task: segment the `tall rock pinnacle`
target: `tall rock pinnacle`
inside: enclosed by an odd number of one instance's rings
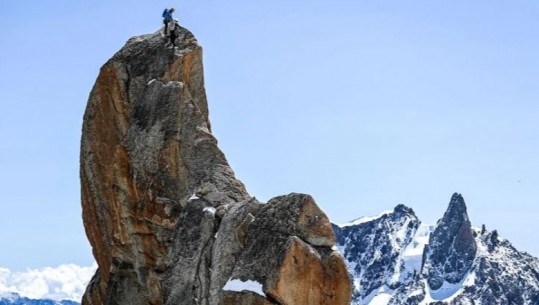
[[[473,263],[477,250],[477,246],[467,213],[467,209],[463,197],[459,194],[455,193],[452,197],[447,210],[430,237],[429,245],[425,252],[424,271],[428,276],[428,283],[431,288],[435,290],[441,287],[444,282],[455,284],[463,280]]]
[[[159,33],[134,37],[102,67],[89,99],[84,118],[81,145],[80,168],[83,216],[85,229],[99,267],[83,298],[83,304],[153,305],[168,304],[240,304],[348,304],[350,297],[350,283],[342,257],[333,249],[335,239],[328,219],[308,195],[292,194],[275,198],[265,205],[259,203],[248,194],[244,186],[235,176],[211,131],[202,70],[202,50],[189,30],[181,29],[178,49],[166,48],[167,39]]]

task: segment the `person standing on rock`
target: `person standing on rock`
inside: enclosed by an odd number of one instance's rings
[[[164,18],[163,21],[163,22],[165,26],[164,30],[164,34],[166,37],[169,23],[173,20],[172,14],[175,12],[175,8],[171,8],[169,9],[165,9],[163,12],[162,17]]]

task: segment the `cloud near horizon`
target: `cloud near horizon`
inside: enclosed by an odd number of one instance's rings
[[[57,301],[66,300],[70,300],[80,302],[87,285],[97,268],[97,264],[95,263],[91,266],[80,266],[73,264],[66,264],[55,267],[48,267],[37,269],[29,269],[23,272],[13,272],[6,268],[0,267],[0,295],[8,293],[16,293],[21,296],[33,299],[49,299]]]

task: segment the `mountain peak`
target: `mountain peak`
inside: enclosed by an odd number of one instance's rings
[[[466,214],[466,218],[467,216],[467,208],[466,204],[462,195],[458,193],[454,193],[451,198],[450,202],[446,211],[446,214],[450,214],[453,215],[456,213],[461,213]]]
[[[430,237],[429,245],[425,254],[425,271],[428,275],[428,283],[433,290],[439,289],[446,282],[453,284],[457,283],[462,280],[472,265],[474,259],[477,251],[477,246],[473,234],[470,221],[468,217],[464,200],[461,194],[454,193],[450,201],[449,206],[443,217],[438,223],[436,228]]]
[[[466,222],[470,222],[465,201],[462,195],[458,193],[454,193],[451,198],[448,206],[442,218],[438,221],[438,225],[441,222],[445,223],[452,222],[459,222],[457,223]]]
[[[398,214],[407,214],[416,217],[416,215],[412,208],[409,207],[403,204],[399,204],[394,208],[394,212]]]
[[[539,260],[524,252],[519,252],[505,239],[499,236],[496,231],[487,232],[486,228],[471,230],[463,197],[457,193],[451,197],[450,203],[444,216],[436,226],[421,225],[419,219],[411,216],[413,212],[405,205],[398,205],[393,211],[355,226],[342,227],[334,226],[339,247],[348,263],[348,270],[353,278],[354,288],[352,304],[365,305],[450,304],[455,305],[480,304],[500,305],[504,304],[539,305]]]

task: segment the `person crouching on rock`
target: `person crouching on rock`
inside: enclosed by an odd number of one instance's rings
[[[164,18],[163,21],[163,22],[165,26],[164,31],[164,35],[166,36],[169,23],[173,20],[172,14],[174,13],[175,9],[176,8],[171,8],[169,9],[165,9],[163,12],[162,17]]]

